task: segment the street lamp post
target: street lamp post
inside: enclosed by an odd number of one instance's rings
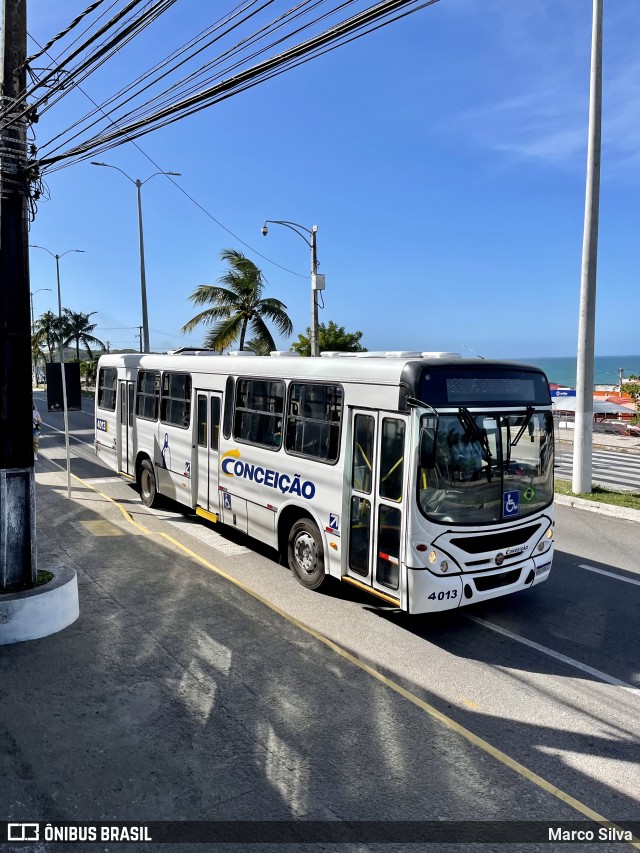
[[[69,253],[84,253],[84,250],[76,249],[71,249],[61,254],[55,254],[45,247],[34,244],[29,244],[33,248],[38,248],[47,252],[55,259],[56,263],[57,290],[58,304],[58,315],[59,319],[62,319],[62,303],[61,298],[60,275],[59,262],[62,257]],[[62,340],[60,343],[60,362],[63,363],[63,351]],[[64,390],[64,374],[63,376],[63,392]]]
[[[38,293],[44,291],[51,291],[51,288],[41,288],[35,291],[30,291],[31,321],[32,319],[32,340],[35,333],[35,325],[34,310],[33,297]],[[36,363],[37,359],[34,354],[32,359],[33,365],[33,376],[35,380],[36,386],[38,385],[37,364]],[[32,342],[32,350],[33,348],[33,340]]]
[[[35,291],[30,291],[31,312],[32,326],[32,335],[35,334],[35,328],[34,309],[33,298],[37,293],[45,291],[51,291],[51,288],[41,288]]]
[[[139,179],[133,179],[119,167],[101,162],[91,161],[92,165],[115,169],[120,172],[132,183],[137,187],[139,241],[142,318],[143,350],[145,353],[150,352],[148,315],[147,304],[146,281],[142,213],[141,188],[146,182],[157,175],[180,176],[181,173],[170,171],[160,171],[153,174],[143,181]]]
[[[318,324],[318,308],[317,291],[325,289],[324,276],[319,276],[317,272],[318,266],[316,239],[318,226],[314,225],[311,230],[294,222],[279,220],[265,220],[261,230],[263,236],[267,236],[268,232],[267,223],[283,225],[298,234],[311,249],[311,315],[310,338],[310,356],[319,357]],[[308,234],[308,238],[301,232]]]
[[[66,380],[64,361],[64,347],[61,335],[60,342],[60,355],[64,426],[67,467],[67,494],[70,499],[71,495],[71,480],[70,463],[69,440],[68,409],[67,403]],[[58,315],[60,322],[62,318],[62,307],[59,263],[60,259],[69,253],[84,253],[84,250],[75,249],[71,249],[61,254],[54,253],[45,247],[34,244],[29,244],[34,248],[38,248],[47,252],[55,259],[56,263],[57,288],[58,304]],[[59,332],[62,333],[62,327]]]

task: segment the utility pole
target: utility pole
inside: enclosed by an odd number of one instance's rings
[[[139,349],[140,353],[143,353],[143,326],[138,326],[139,332],[140,333],[136,336],[139,337]]]
[[[599,206],[601,144],[602,79],[602,36],[603,0],[593,0],[593,11],[587,172],[578,341],[576,397],[576,418],[575,422],[572,489],[574,493],[590,493],[592,489],[593,399],[594,371],[595,317]]]
[[[620,393],[622,396],[623,388],[623,374],[624,368],[619,368],[619,383]]]
[[[311,311],[310,344],[310,353],[311,357],[320,357],[318,334],[318,296],[317,292],[318,288],[317,283],[318,282],[317,273],[318,268],[316,235],[318,228],[315,224],[311,230],[310,240],[311,246],[311,271],[312,283],[311,302],[312,300]]]
[[[9,126],[0,130],[0,317],[0,442],[0,589],[15,583],[35,581],[36,575],[35,500],[32,413],[29,270],[28,265],[28,194],[26,132],[26,121],[12,123],[8,116]],[[3,108],[11,107],[25,90],[26,82],[25,66],[27,41],[26,0],[3,0],[1,104]]]
[[[148,311],[147,306],[146,279],[143,230],[142,215],[141,189],[142,183],[139,179],[135,179],[135,184],[137,189],[139,236],[140,268],[142,309],[143,333],[143,349],[145,353],[150,352],[149,339]]]

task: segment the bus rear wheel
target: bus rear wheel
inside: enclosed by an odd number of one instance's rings
[[[159,499],[154,469],[150,460],[144,459],[141,463],[138,475],[138,481],[142,502],[146,506],[150,508],[156,506]]]
[[[314,590],[319,588],[325,581],[324,553],[320,534],[315,524],[308,519],[303,518],[294,523],[290,531],[288,541],[288,563],[293,575],[306,588]]]

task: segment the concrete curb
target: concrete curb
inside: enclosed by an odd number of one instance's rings
[[[640,510],[617,506],[566,495],[555,495],[555,503],[602,514],[631,521],[640,522]]]
[[[61,630],[74,622],[79,617],[79,604],[76,572],[69,568],[61,566],[50,569],[54,576],[50,582],[34,589],[0,596],[0,646],[46,637]]]

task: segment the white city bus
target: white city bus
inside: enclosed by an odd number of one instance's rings
[[[153,506],[160,495],[178,501],[210,521],[229,525],[278,550],[302,585],[316,590],[329,575],[359,587],[411,613],[442,611],[526,589],[548,578],[554,549],[553,474],[553,423],[548,382],[542,370],[526,365],[459,357],[456,353],[325,353],[319,358],[299,358],[293,353],[272,353],[270,358],[246,353],[216,354],[184,350],[164,355],[107,355],[100,358],[96,394],[96,453],[111,468],[136,480],[145,506]]]

